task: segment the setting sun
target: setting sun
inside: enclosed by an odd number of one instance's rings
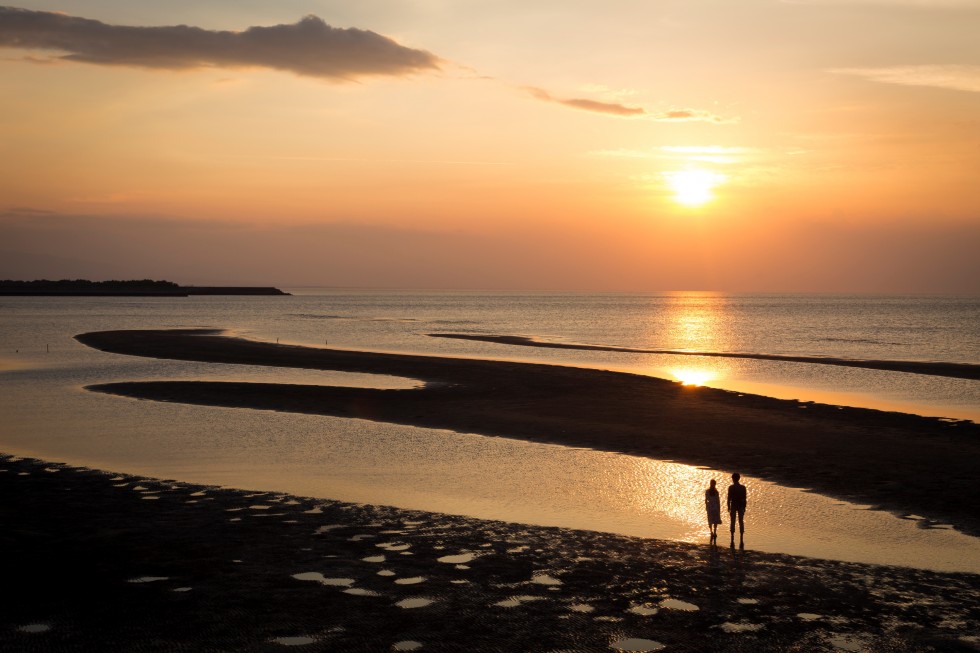
[[[667,183],[673,192],[675,201],[686,206],[699,206],[713,199],[712,189],[727,179],[723,174],[700,169],[692,169],[688,170],[664,172]]]

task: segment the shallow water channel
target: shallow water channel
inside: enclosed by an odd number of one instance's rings
[[[289,371],[96,355],[85,361],[56,361],[46,366],[0,372],[0,415],[0,451],[110,470],[186,481],[441,512],[532,524],[588,529],[635,536],[708,543],[703,494],[711,478],[717,479],[723,496],[730,473],[620,454],[366,421],[241,409],[228,409],[134,400],[85,391],[83,385],[120,380],[193,379],[415,387],[416,381],[329,372]],[[749,494],[745,543],[749,549],[851,561],[980,573],[980,540],[946,528],[921,528],[921,520],[896,516],[753,478],[744,478]],[[720,526],[719,544],[727,545],[727,523]]]

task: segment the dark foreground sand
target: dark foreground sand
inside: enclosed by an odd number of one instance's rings
[[[89,387],[93,390],[138,398],[352,417],[599,449],[730,470],[791,486],[812,488],[829,495],[901,513],[912,513],[954,526],[964,532],[980,536],[980,485],[977,474],[980,451],[980,426],[971,422],[952,422],[897,413],[796,402],[681,384],[639,375],[551,365],[324,349],[266,343],[224,336],[215,330],[102,331],[76,336],[80,342],[108,352],[161,358],[387,374],[420,379],[428,384],[419,390],[386,390],[275,384],[196,382],[123,382]]]
[[[5,608],[0,613],[0,650],[7,651],[501,651],[862,651],[980,651],[980,576],[852,564],[550,528],[534,527],[264,493],[188,485],[0,456],[0,545]]]

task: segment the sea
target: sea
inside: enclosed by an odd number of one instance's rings
[[[901,361],[933,361],[980,364],[980,296],[735,294],[704,292],[626,294],[400,291],[296,288],[290,296],[106,297],[0,297],[0,451],[9,454],[158,478],[545,525],[692,542],[706,542],[702,491],[713,477],[724,487],[731,470],[709,469],[608,452],[351,419],[135,400],[86,391],[86,385],[118,381],[203,379],[394,388],[420,388],[419,380],[374,375],[157,360],[103,353],[80,345],[72,336],[101,329],[221,328],[238,337],[306,346],[524,361],[617,370],[773,397],[902,412],[953,420],[980,421],[980,381],[805,362],[691,355],[699,352]],[[914,515],[895,515],[749,477],[750,502],[746,541],[754,549],[850,561],[980,573],[980,540]],[[473,340],[438,338],[431,334],[526,337],[538,342],[677,352],[650,353],[530,347]]]

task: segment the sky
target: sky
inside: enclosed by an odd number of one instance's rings
[[[0,8],[0,278],[157,278],[183,283],[382,288],[593,291],[719,290],[723,291],[980,293],[980,0],[534,0],[170,0],[49,0]]]

